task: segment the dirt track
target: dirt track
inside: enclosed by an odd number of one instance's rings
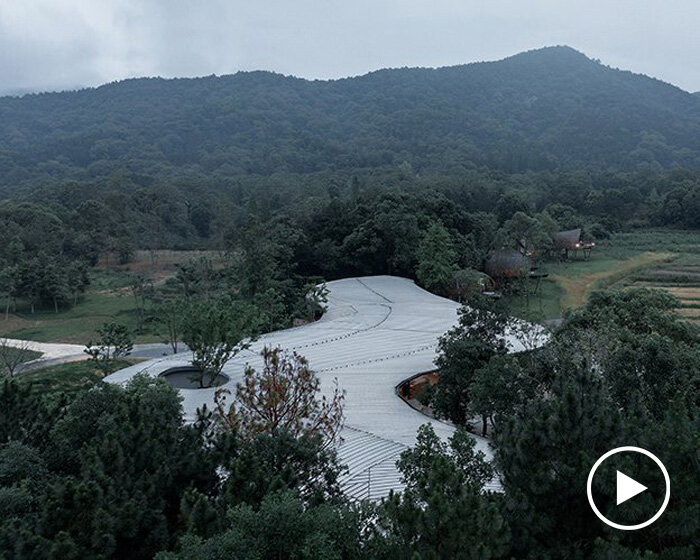
[[[645,252],[620,262],[619,266],[607,270],[579,276],[566,276],[555,274],[550,275],[551,279],[555,280],[564,291],[562,302],[562,308],[577,307],[583,305],[590,290],[608,280],[615,280],[634,271],[647,266],[663,262],[672,257],[672,253]]]

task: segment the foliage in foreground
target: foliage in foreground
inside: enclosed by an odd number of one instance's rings
[[[244,558],[267,560],[314,558],[424,559],[689,560],[697,556],[700,514],[696,451],[700,445],[698,373],[700,362],[698,331],[670,314],[671,300],[644,290],[599,294],[541,349],[522,356],[507,369],[511,391],[496,393],[477,375],[465,395],[494,405],[495,464],[487,464],[466,432],[459,428],[448,446],[428,427],[421,428],[416,446],[402,455],[399,465],[407,488],[380,504],[347,504],[338,488],[342,469],[321,432],[261,428],[265,414],[239,424],[256,428],[245,433],[205,410],[196,425],[183,425],[178,394],[159,381],[139,377],[124,388],[102,385],[73,397],[45,400],[29,388],[7,379],[0,389],[0,556],[7,559],[157,558],[164,560]],[[675,489],[667,512],[646,531],[620,534],[601,524],[589,509],[584,490],[589,468],[604,451],[623,444],[635,444],[654,451],[668,468]],[[262,370],[250,387],[255,393],[254,403],[272,403]],[[656,508],[653,500],[639,496],[638,506],[642,515]],[[601,482],[596,490],[614,504],[614,488]],[[504,490],[496,495],[484,490],[496,475]],[[476,333],[466,327],[452,334],[469,337]],[[496,352],[490,359],[499,363],[508,357]],[[292,367],[307,367],[291,360]]]
[[[542,348],[515,357],[492,353],[483,363],[453,349],[483,344],[480,329],[462,324],[444,338],[442,360],[451,370],[465,372],[463,378],[448,376],[442,389],[459,405],[458,413],[494,414],[495,426],[493,434],[497,468],[505,491],[501,512],[511,529],[510,551],[517,558],[692,558],[697,551],[700,520],[697,451],[700,439],[700,331],[672,313],[677,302],[665,292],[643,289],[595,293],[585,307],[572,313],[567,324]],[[673,494],[667,512],[645,531],[616,533],[601,524],[590,509],[585,492],[587,473],[597,458],[610,449],[625,445],[636,445],[653,451],[668,468],[673,486],[684,490]],[[655,499],[639,499],[639,518],[650,518],[659,506]],[[594,488],[614,507],[614,486]],[[653,479],[655,472],[640,473],[641,478]]]

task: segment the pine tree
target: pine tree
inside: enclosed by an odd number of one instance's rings
[[[456,254],[450,234],[444,226],[437,222],[433,222],[425,233],[419,246],[417,254],[418,264],[416,271],[416,275],[422,286],[431,291],[442,294],[446,292],[457,269],[456,260]]]
[[[470,560],[486,560],[499,557],[508,550],[509,529],[498,508],[499,497],[484,491],[484,485],[492,479],[494,472],[481,453],[474,450],[474,438],[459,429],[446,445],[435,433],[430,425],[420,427],[415,447],[403,453],[398,464],[406,484],[405,492],[392,495],[380,508],[379,525],[388,542],[386,557],[394,559],[413,558],[444,558]]]

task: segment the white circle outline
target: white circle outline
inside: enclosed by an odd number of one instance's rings
[[[670,500],[670,478],[667,470],[661,461],[652,453],[644,449],[633,446],[624,446],[610,450],[600,457],[594,464],[588,475],[587,484],[587,497],[590,505],[597,517],[611,527],[621,530],[629,531],[641,529],[648,526],[657,520],[664,512]],[[611,456],[621,452],[635,452],[640,453],[650,458],[655,462],[662,472],[665,480],[666,490],[664,501],[660,508],[654,516],[648,520],[642,523],[634,525],[624,525],[612,522],[602,515],[595,504],[592,495],[592,479],[597,469],[603,461]]]

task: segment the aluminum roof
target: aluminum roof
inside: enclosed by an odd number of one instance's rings
[[[439,435],[445,439],[455,431],[451,425],[430,419],[405,403],[396,393],[396,386],[413,375],[433,370],[438,338],[456,323],[458,303],[436,296],[418,287],[410,280],[386,275],[345,279],[329,282],[328,308],[321,319],[311,324],[266,334],[258,339],[251,347],[227,363],[223,371],[231,379],[226,385],[232,389],[241,380],[246,363],[257,368],[263,363],[259,353],[264,345],[281,347],[304,355],[320,380],[323,393],[331,393],[336,378],[340,388],[346,392],[344,411],[345,420],[339,452],[340,461],[349,467],[341,482],[346,493],[353,498],[379,498],[403,487],[395,463],[402,451],[414,444],[418,426],[430,421]],[[190,354],[179,354],[145,362],[119,371],[105,378],[108,382],[123,383],[142,370],[155,376],[170,368],[189,364]],[[214,389],[181,389],[184,410],[187,420],[194,419],[198,407],[213,404]],[[491,452],[485,439],[475,436],[478,448],[490,458]],[[513,351],[522,350],[522,345],[513,337],[509,337]]]

